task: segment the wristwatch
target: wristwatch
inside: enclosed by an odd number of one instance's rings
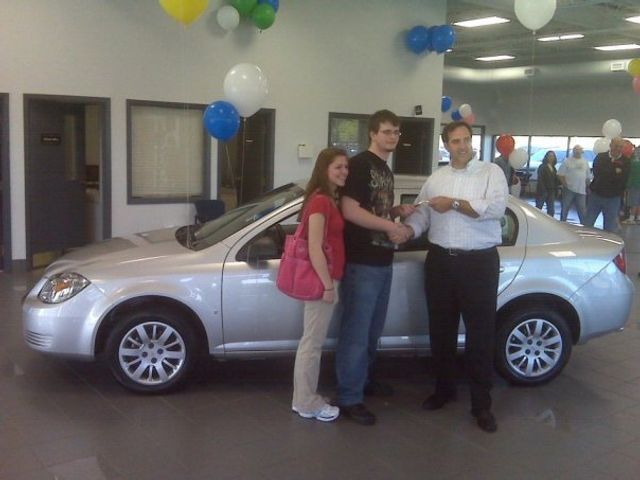
[[[455,199],[454,199],[451,206],[452,206],[452,209],[458,211],[461,205],[459,200]]]

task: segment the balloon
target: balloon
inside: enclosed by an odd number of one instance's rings
[[[630,75],[636,77],[640,76],[640,58],[635,58],[630,61],[627,66],[627,70]]]
[[[427,49],[430,53],[431,52],[435,51],[435,47],[433,46],[433,42],[434,32],[437,30],[438,26],[432,26],[428,28],[428,34]]]
[[[257,5],[257,0],[231,0],[231,5],[236,8],[241,16],[246,17],[250,15],[252,11]]]
[[[451,107],[453,102],[452,101],[451,97],[447,96],[442,96],[441,103],[441,112],[447,112]]]
[[[637,76],[636,78],[635,76],[632,82],[632,86],[635,92],[635,93],[640,94],[640,76]]]
[[[271,6],[274,10],[274,12],[277,12],[279,8],[279,0],[258,0],[258,4],[267,4]]]
[[[514,6],[515,14],[521,24],[530,30],[535,31],[543,27],[553,18],[556,8],[556,0],[515,0]]]
[[[632,142],[627,139],[625,139],[624,144],[622,151],[622,155],[628,158],[632,156],[635,151],[635,147]]]
[[[407,48],[416,54],[420,54],[427,50],[427,46],[430,40],[429,31],[428,27],[420,26],[415,26],[408,31],[405,38],[405,41]]]
[[[269,28],[274,23],[275,19],[275,11],[271,5],[265,4],[259,4],[252,10],[251,14],[251,18],[254,24],[261,30],[265,30]]]
[[[457,110],[455,110],[451,112],[451,119],[454,121],[461,121],[463,118],[459,111]]]
[[[501,155],[506,158],[514,151],[515,146],[515,142],[514,138],[510,135],[500,135],[496,142],[496,148]]]
[[[449,25],[443,25],[437,27],[432,33],[431,42],[434,50],[438,53],[444,53],[448,49],[452,47],[455,42],[455,32],[453,28]]]
[[[207,8],[209,0],[158,0],[161,6],[169,16],[182,23],[188,25],[198,18]]]
[[[610,139],[617,137],[622,133],[622,127],[619,121],[615,119],[610,119],[603,123],[602,131],[604,136]]]
[[[226,74],[223,85],[224,92],[226,97],[236,108],[241,116],[246,118],[257,112],[261,107],[268,94],[268,82],[266,77],[257,65],[246,63],[242,63],[236,65]]]
[[[231,103],[224,101],[217,101],[210,104],[205,111],[203,118],[203,124],[210,135],[219,140],[226,141],[233,137],[238,132],[240,125],[240,118],[237,110]]]
[[[458,109],[458,110],[463,117],[466,117],[472,114],[474,114],[470,105],[465,103],[466,104],[462,104]]]
[[[475,124],[476,120],[476,118],[474,114],[472,113],[468,115],[463,117],[463,121],[469,125],[471,126]]]
[[[229,31],[233,30],[239,25],[240,17],[239,13],[234,7],[229,5],[225,5],[218,10],[216,19],[218,23],[224,30]]]
[[[608,138],[598,138],[594,143],[593,150],[596,154],[605,152],[609,150],[610,139]]]
[[[512,151],[509,155],[508,159],[511,166],[516,170],[525,167],[528,159],[527,150],[524,148],[519,148]]]

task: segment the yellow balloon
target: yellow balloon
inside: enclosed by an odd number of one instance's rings
[[[159,0],[160,4],[167,14],[184,25],[189,25],[199,17],[208,7],[209,0]]]
[[[635,77],[640,76],[640,58],[635,58],[630,61],[628,65],[627,70],[630,75]]]

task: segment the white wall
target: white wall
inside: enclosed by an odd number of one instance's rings
[[[237,30],[226,35],[215,22],[215,10],[225,2],[212,0],[206,15],[186,29],[168,17],[155,0],[24,0],[0,3],[0,13],[4,25],[0,31],[0,92],[10,93],[10,143],[13,259],[25,259],[23,94],[79,95],[111,98],[112,168],[112,233],[116,235],[188,222],[192,217],[191,205],[126,205],[126,99],[205,103],[223,98],[222,85],[225,73],[238,62],[257,63],[270,80],[270,94],[265,107],[276,108],[275,185],[310,174],[312,160],[297,160],[297,144],[310,142],[317,150],[327,144],[328,112],[370,113],[379,108],[388,108],[400,115],[411,115],[412,106],[422,103],[424,116],[434,116],[439,125],[439,106],[442,89],[443,57],[432,54],[420,59],[404,47],[402,32],[417,24],[432,25],[445,23],[445,0],[362,0],[282,1],[275,25],[261,34],[245,19]],[[216,148],[213,144],[212,185],[215,190]]]

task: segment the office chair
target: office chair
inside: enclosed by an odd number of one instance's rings
[[[197,200],[194,202],[196,210],[195,221],[196,224],[201,224],[219,217],[225,212],[225,205],[224,201],[216,199],[205,199],[201,200]]]

